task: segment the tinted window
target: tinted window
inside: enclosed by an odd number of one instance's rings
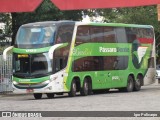
[[[66,43],[66,46],[59,48],[58,48],[54,51],[53,58],[53,71],[54,73],[59,71],[65,68],[67,64],[69,52],[72,38],[73,33],[74,25],[65,24],[67,25],[62,25],[58,28],[58,32],[56,38],[56,44],[62,43]]]
[[[126,31],[125,30],[123,27],[118,27],[114,29],[116,30],[117,41],[119,43],[127,43]]]
[[[146,41],[150,42],[149,41],[152,42],[153,42],[154,34],[153,33],[153,29],[147,28],[126,28],[126,32],[128,41],[129,43],[133,43],[134,40],[139,39],[140,42],[148,42]]]
[[[103,42],[103,37],[104,35],[103,31],[103,27],[96,27],[92,26],[94,27],[91,26],[90,28],[91,42]]]
[[[71,43],[73,32],[74,26],[72,25],[64,25],[59,27],[56,39],[56,43]]]
[[[104,43],[116,43],[116,33],[113,27],[104,27]]]
[[[122,70],[127,69],[128,65],[128,57],[126,56],[108,56],[104,57],[104,70]]]
[[[93,44],[93,42],[97,43],[101,42],[99,43],[115,43],[116,41],[116,34],[115,29],[114,27],[110,27],[106,26],[107,27],[101,26],[78,26],[77,30],[76,41],[76,45],[78,45],[84,43],[92,42]]]
[[[97,57],[84,57],[79,59],[78,59],[74,61],[73,67],[73,71],[77,72],[78,71],[95,71],[103,69],[101,67],[101,65],[99,65],[100,59],[102,60],[102,57],[98,57],[96,58],[98,59],[94,59]]]
[[[57,48],[54,52],[53,61],[53,69],[54,73],[59,71],[65,68],[67,64],[69,52],[70,46],[69,44],[66,46],[61,48]]]
[[[90,41],[90,32],[89,34],[90,30],[89,32],[89,26],[81,26],[77,28],[76,42],[76,44],[80,44],[85,43],[89,41]]]
[[[128,57],[126,56],[104,56],[106,57],[100,56],[88,56],[90,57],[85,57],[78,59],[73,62],[73,70],[74,72],[87,71],[96,71],[111,70],[122,70],[127,69],[128,65]]]

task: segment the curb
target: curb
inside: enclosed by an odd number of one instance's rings
[[[24,96],[33,95],[31,93],[25,94],[21,94],[9,93],[3,93],[1,94],[0,92],[0,98],[3,97],[9,97],[20,96]]]

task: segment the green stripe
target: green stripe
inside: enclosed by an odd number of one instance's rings
[[[45,47],[45,48],[31,49],[25,49],[17,48],[13,48],[13,52],[15,53],[28,54],[32,54],[39,53],[48,52],[51,47]]]
[[[46,81],[46,80],[50,80],[50,76],[49,76],[38,78],[29,79],[19,78],[13,76],[13,81],[15,81],[19,83],[23,83],[28,84],[32,83],[32,84],[36,83],[40,83]]]
[[[36,89],[45,88],[43,87],[48,86],[46,85],[48,84],[36,87],[28,86],[30,87],[22,87],[15,85],[14,86],[19,89],[29,89],[27,88],[32,89]]]
[[[92,23],[88,25],[101,26],[107,26],[120,27],[130,27],[143,28],[154,28],[150,25],[142,25],[134,24],[130,24],[116,23]]]

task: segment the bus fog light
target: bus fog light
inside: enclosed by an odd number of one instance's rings
[[[50,86],[45,89],[47,90],[52,90],[52,86]]]
[[[55,80],[59,77],[56,76],[52,78],[54,79],[52,80]]]
[[[51,77],[50,80],[51,81],[53,81],[57,79],[59,77],[57,76],[53,76],[55,77]]]
[[[51,86],[47,88],[50,90],[52,90],[52,86]]]

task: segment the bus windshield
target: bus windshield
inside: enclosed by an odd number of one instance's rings
[[[16,39],[15,47],[22,48],[34,48],[32,47],[36,48],[47,47],[51,45],[53,45],[54,41],[55,33],[55,26],[22,26],[19,30],[17,34]]]
[[[26,54],[14,54],[14,58],[13,58],[15,62],[13,66],[13,74],[18,77],[29,78],[42,77],[48,75],[52,73],[52,63],[48,56],[48,53],[42,53],[38,54],[30,54],[32,55]]]

